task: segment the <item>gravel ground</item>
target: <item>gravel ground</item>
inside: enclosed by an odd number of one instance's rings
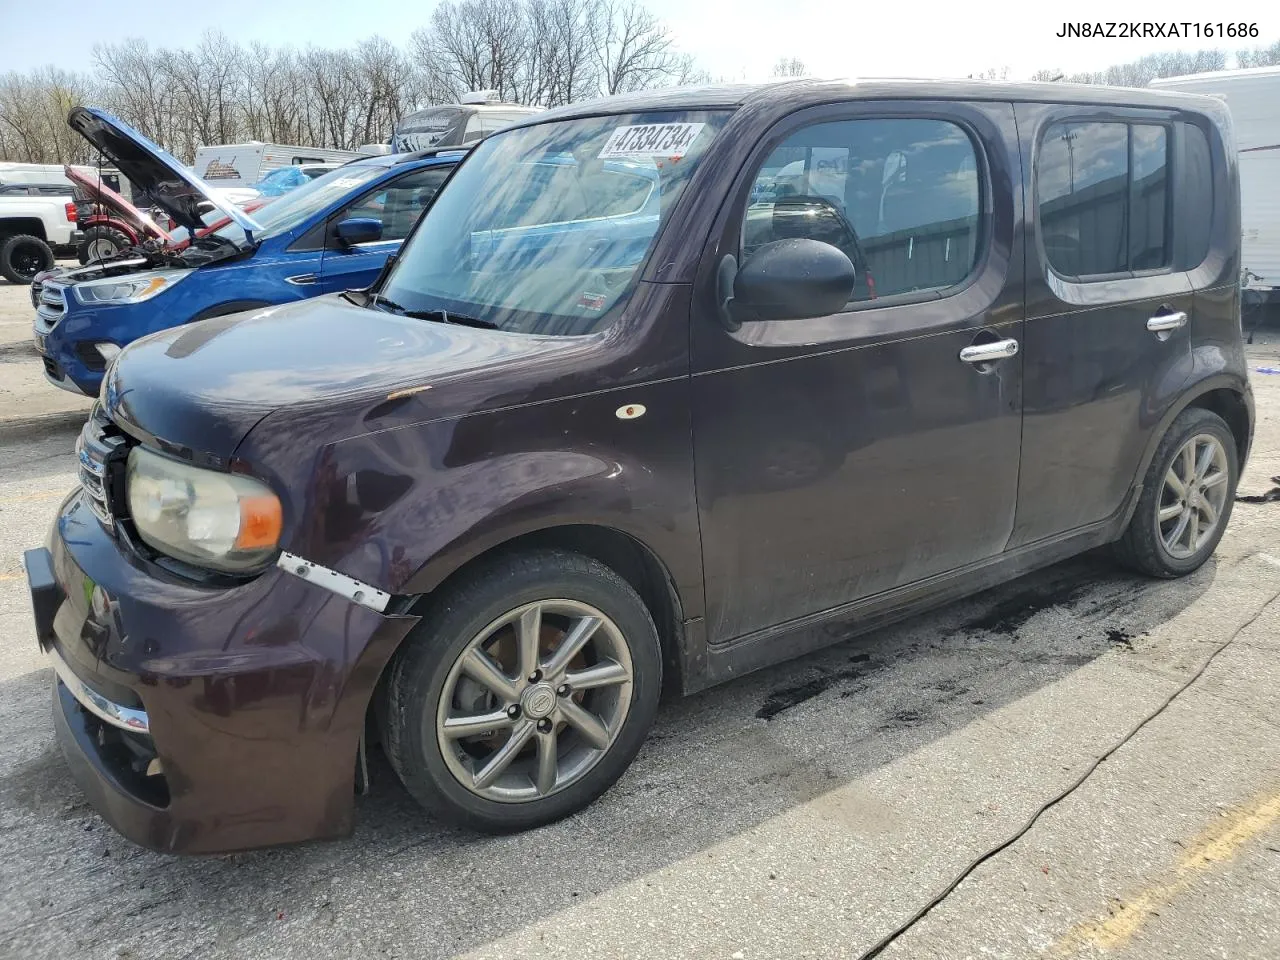
[[[88,403],[43,382],[30,339],[26,289],[0,284],[0,577],[0,933],[0,958],[470,957],[855,958],[914,915],[976,859],[1015,835],[1040,808],[1081,780],[1104,752],[1115,751],[1016,842],[990,858],[882,954],[894,958],[1276,958],[1280,941],[1280,503],[1240,504],[1215,559],[1185,581],[1155,582],[1131,577],[1097,554],[1079,558],[934,613],[668,706],[633,768],[600,803],[563,823],[518,837],[480,838],[440,827],[414,807],[381,757],[373,758],[373,795],[358,801],[359,827],[351,840],[221,858],[179,859],[144,852],[115,835],[87,806],[63,767],[49,719],[50,673],[36,652],[19,555],[42,539],[57,501],[73,482],[72,442]],[[1262,493],[1280,470],[1280,376],[1254,373],[1259,419],[1255,451],[1241,492]],[[1271,327],[1252,346],[1253,367],[1280,368],[1280,338]],[[1194,677],[1194,682],[1118,749],[1117,745]]]

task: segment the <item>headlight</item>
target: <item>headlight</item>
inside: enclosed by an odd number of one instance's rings
[[[119,277],[110,277],[76,284],[72,287],[78,300],[84,304],[107,303],[138,303],[151,298],[172,286],[191,273],[190,268],[185,270],[153,271]]]
[[[252,478],[193,467],[135,446],[128,458],[126,487],[130,513],[141,539],[158,551],[196,565],[228,572],[244,572],[265,564],[276,552],[282,524],[281,502],[267,486]]]

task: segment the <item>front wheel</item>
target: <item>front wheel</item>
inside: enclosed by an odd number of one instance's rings
[[[1184,410],[1173,422],[1153,456],[1134,515],[1116,548],[1119,559],[1135,570],[1156,577],[1170,578],[1186,575],[1199,568],[1215,550],[1224,533],[1231,513],[1238,479],[1238,455],[1234,436],[1225,422],[1215,413],[1197,407]]]
[[[557,550],[507,556],[482,568],[435,600],[432,611],[407,639],[390,670],[380,718],[385,750],[408,791],[424,806],[448,821],[488,832],[523,830],[554,821],[586,807],[621,776],[640,748],[656,714],[662,679],[660,644],[651,615],[632,587],[611,569],[587,557]]]

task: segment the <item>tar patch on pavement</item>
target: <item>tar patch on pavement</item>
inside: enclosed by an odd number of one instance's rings
[[[824,673],[804,683],[777,689],[769,693],[761,707],[756,711],[755,716],[766,721],[771,720],[781,713],[817,696],[839,683],[859,677],[864,672],[857,668],[852,667]]]
[[[1012,636],[1033,617],[1045,610],[1070,604],[1092,589],[1097,584],[1094,579],[1080,580],[1022,591],[1000,601],[985,614],[960,626],[946,631],[944,635],[951,636],[959,633],[980,631],[995,635]]]

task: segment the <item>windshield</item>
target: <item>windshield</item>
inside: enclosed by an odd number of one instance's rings
[[[253,235],[254,241],[261,241],[285,232],[354,191],[386,173],[387,168],[381,165],[344,167],[336,169],[319,178],[309,181],[249,214],[262,228]],[[203,239],[213,243],[228,241],[242,248],[246,241],[244,230],[232,221],[223,222],[211,235],[215,240]],[[214,211],[204,216],[206,226],[227,220],[221,213]]]
[[[608,323],[629,297],[654,240],[711,141],[729,116],[726,112],[679,112],[581,118],[501,132],[482,142],[441,193],[401,253],[378,297],[411,311],[447,311],[515,332],[572,335],[588,334]]]

